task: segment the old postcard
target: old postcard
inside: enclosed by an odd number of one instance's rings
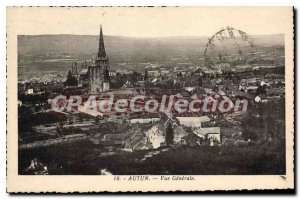
[[[128,192],[246,190],[294,189],[294,74],[293,7],[7,7],[7,187],[9,193],[27,192]]]

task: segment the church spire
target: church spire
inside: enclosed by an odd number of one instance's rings
[[[106,57],[105,47],[104,46],[104,42],[102,30],[102,25],[100,25],[100,33],[99,42],[98,57]]]

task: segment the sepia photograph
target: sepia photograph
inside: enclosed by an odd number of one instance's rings
[[[183,183],[182,191],[193,190],[212,190],[257,189],[294,188],[293,158],[294,132],[293,16],[293,7],[139,7],[64,7],[7,7],[8,48],[8,111],[8,188],[14,191],[81,191],[74,183],[64,188],[55,188],[42,183],[39,188],[37,182],[47,178],[60,184],[70,181],[68,176],[77,179],[109,179],[110,185],[95,187],[88,190],[82,186],[83,191],[165,191],[175,189]],[[164,184],[159,188],[146,188],[157,182]],[[232,178],[232,188],[222,184]],[[31,178],[33,185],[19,186]],[[117,188],[123,183],[128,183],[130,187]],[[212,184],[200,184],[212,178]],[[224,177],[221,184],[213,182]],[[188,189],[189,183],[196,184]]]

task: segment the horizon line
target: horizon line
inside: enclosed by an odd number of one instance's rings
[[[114,35],[107,35],[103,34],[103,36],[107,37],[118,37],[135,38],[141,39],[154,38],[164,38],[181,37],[206,37],[208,38],[212,36],[202,35],[183,35],[165,36],[154,36],[150,37],[138,36],[132,36]],[[20,36],[100,36],[97,34],[63,34],[65,33],[61,34],[57,33],[59,34],[27,34],[17,35]],[[250,36],[262,36],[279,35],[284,35],[284,33],[271,33],[269,34],[247,34]]]

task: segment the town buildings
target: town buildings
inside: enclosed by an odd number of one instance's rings
[[[88,141],[95,147],[99,157],[102,157],[123,152],[152,153],[182,146],[193,147],[219,146],[253,144],[252,139],[245,141],[244,131],[248,130],[244,126],[243,119],[250,116],[244,111],[227,114],[222,114],[217,111],[212,113],[198,112],[187,112],[180,113],[173,110],[168,115],[159,110],[153,113],[143,111],[136,113],[128,109],[123,113],[119,113],[113,108],[108,112],[102,112],[91,107],[85,109],[82,103],[69,112],[53,113],[49,104],[46,100],[50,100],[62,93],[67,96],[74,95],[80,95],[83,99],[87,99],[89,95],[97,94],[96,106],[105,100],[108,106],[117,101],[108,102],[111,94],[117,99],[125,99],[129,100],[138,95],[144,96],[148,99],[160,99],[164,95],[170,96],[175,95],[179,99],[202,99],[208,96],[212,96],[209,106],[227,96],[235,102],[236,98],[248,100],[251,111],[257,120],[263,121],[255,111],[260,104],[265,105],[270,103],[277,104],[284,98],[285,86],[284,75],[280,71],[272,73],[264,71],[266,67],[248,67],[240,71],[233,71],[221,70],[217,67],[209,68],[205,66],[193,64],[175,63],[171,67],[163,64],[145,63],[140,63],[144,73],[129,69],[124,65],[112,72],[110,63],[105,48],[102,27],[100,27],[97,56],[91,61],[75,62],[71,64],[70,73],[72,85],[65,85],[53,82],[25,83],[19,83],[19,107],[23,108],[27,106],[33,110],[34,115],[39,116],[40,123],[36,124],[32,130],[37,135],[47,136],[56,139],[49,139],[42,141],[34,140],[30,144],[25,135],[20,142],[23,148],[47,147],[51,145],[61,145],[76,142]],[[173,136],[173,143],[167,147],[166,140],[166,134],[168,126],[172,126]],[[57,75],[48,75],[42,80],[57,79]],[[135,108],[145,107],[145,103],[138,101]],[[21,121],[29,111],[24,110],[24,117],[19,110]],[[238,68],[228,64],[220,66],[226,68]],[[267,140],[262,135],[256,140]],[[279,119],[277,123],[283,126]],[[40,115],[47,119],[42,120]],[[67,118],[65,121],[59,118]],[[260,93],[256,92],[260,89]]]

